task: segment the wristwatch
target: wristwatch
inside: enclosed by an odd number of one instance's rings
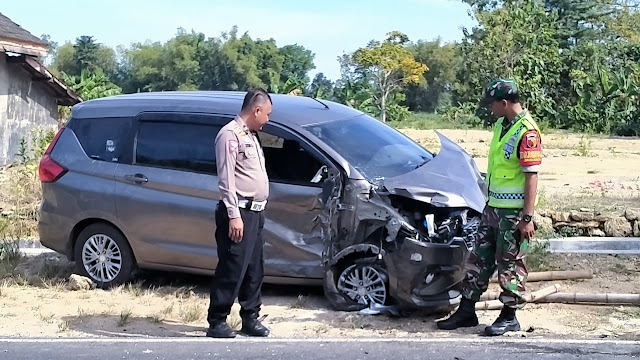
[[[524,214],[522,218],[522,222],[523,221],[527,223],[531,222],[532,218],[532,215],[526,214]]]

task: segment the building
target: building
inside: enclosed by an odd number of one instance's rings
[[[0,13],[0,165],[5,165],[12,162],[19,148],[20,140],[30,134],[31,130],[37,127],[53,129],[57,129],[59,114],[58,105],[71,106],[78,103],[82,100],[75,94],[60,80],[55,77],[40,63],[39,58],[44,58],[48,51],[48,45]]]

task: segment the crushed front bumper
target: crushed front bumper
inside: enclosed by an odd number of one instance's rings
[[[398,249],[388,254],[384,259],[388,274],[390,295],[404,307],[437,307],[457,304],[460,300],[460,292],[456,290],[456,285],[465,278],[465,264],[470,253],[469,246],[462,237],[454,237],[447,243],[433,243],[420,241],[406,236],[398,245]]]

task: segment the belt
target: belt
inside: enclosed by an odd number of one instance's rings
[[[239,200],[238,205],[239,208],[247,209],[258,212],[262,211],[266,208],[267,200],[262,201],[244,200]]]

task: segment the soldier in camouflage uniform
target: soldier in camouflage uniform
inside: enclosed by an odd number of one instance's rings
[[[486,180],[489,184],[489,201],[482,215],[482,224],[478,232],[474,250],[467,263],[467,275],[461,285],[462,291],[462,299],[458,310],[447,319],[437,322],[438,328],[450,330],[462,327],[476,326],[478,321],[475,311],[475,304],[488,287],[490,279],[497,267],[499,283],[502,289],[500,300],[504,305],[500,315],[492,325],[485,328],[485,335],[501,335],[508,331],[519,331],[520,327],[515,315],[516,309],[522,307],[525,302],[524,296],[527,271],[525,260],[529,241],[534,232],[532,217],[536,200],[537,176],[542,156],[540,133],[539,129],[527,111],[520,105],[517,87],[512,79],[501,79],[492,82],[487,88],[481,105],[490,109],[494,115],[500,118],[494,126],[494,134],[489,153],[489,162]]]

